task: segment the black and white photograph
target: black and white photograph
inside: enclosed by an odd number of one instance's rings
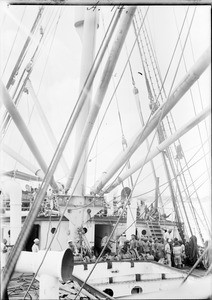
[[[3,0],[0,4],[0,117],[1,123],[0,184],[1,294],[1,300],[69,300],[194,299],[212,299],[211,152],[211,1],[167,0],[120,1],[114,0]]]

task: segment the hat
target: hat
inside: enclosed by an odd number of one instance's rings
[[[127,240],[123,242],[126,244],[127,243],[131,243],[129,242],[131,241]]]
[[[34,241],[34,243],[39,243],[39,239],[37,238],[35,238]]]

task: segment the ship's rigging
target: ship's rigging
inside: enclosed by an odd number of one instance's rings
[[[145,25],[144,21],[148,11],[148,8],[143,19],[140,7],[134,20],[134,27],[136,38],[125,65],[123,73],[129,63],[134,92],[137,89],[133,75],[132,67],[130,59],[134,46],[138,45],[143,66],[143,72],[145,80],[151,108],[150,116],[146,124],[142,124],[143,128],[137,137],[140,140],[138,145],[135,140],[127,145],[126,150],[122,161],[118,162],[105,181],[105,176],[99,179],[94,186],[93,191],[94,195],[109,190],[124,168],[128,163],[128,161],[132,154],[150,133],[156,127],[159,135],[159,143],[162,143],[167,137],[167,129],[171,135],[176,129],[173,119],[172,114],[166,115],[162,123],[162,117],[177,103],[164,105],[159,103],[159,97],[163,103],[165,99],[171,98],[173,92],[172,87],[167,97],[156,58]],[[17,260],[26,238],[35,219],[46,191],[51,182],[56,189],[57,185],[53,178],[56,168],[74,125],[84,101],[86,98],[86,91],[90,89],[102,59],[107,48],[107,45],[113,33],[113,29],[120,18],[121,10],[116,11],[116,19],[111,21],[112,26],[106,34],[107,39],[103,39],[102,47],[96,58],[83,87],[68,124],[59,143],[48,169],[42,161],[42,157],[38,155],[37,159],[42,168],[45,175],[42,184],[32,208],[24,224],[24,228],[21,233],[13,250],[14,256],[9,259],[8,266],[11,265],[5,273],[5,279],[4,284],[6,285],[13,271],[13,265]],[[186,211],[181,191],[183,189],[190,206],[200,236],[203,242],[203,240],[196,212],[193,206],[189,186],[194,186],[194,182],[179,139],[178,139],[178,145],[174,144],[175,153],[172,148],[167,148],[162,152],[163,160],[166,166],[167,178],[171,192],[177,220],[180,226],[185,215],[190,232],[192,235],[192,229]],[[80,175],[75,186],[71,186],[75,175],[78,162],[96,118],[102,101],[107,89],[107,85],[102,87],[101,83],[95,98],[95,103],[92,107],[90,113],[91,118],[86,122],[83,133],[84,139],[81,136],[81,143],[77,151],[77,155],[68,174],[67,173],[67,168],[65,172],[68,177],[65,188],[67,192],[71,188],[69,195],[69,201],[74,193],[76,186],[80,179]],[[11,98],[2,84],[2,87],[5,99],[4,102],[7,107],[10,114],[12,115],[11,107],[15,109],[13,105],[8,104],[12,99],[17,108],[23,92],[29,92],[36,100],[36,96],[29,78],[33,70],[34,59],[45,35],[45,30],[40,29],[40,38],[30,60],[20,76]],[[39,11],[16,65],[11,74],[6,87],[9,89],[14,82],[14,77],[19,74],[20,64],[23,60],[32,35],[43,12],[43,7]],[[112,67],[110,59],[104,70],[102,82],[108,84],[114,69],[120,45],[123,44],[125,37],[121,37],[118,46],[114,46],[111,51]],[[197,66],[194,71],[200,76],[209,63],[209,56],[207,52],[202,61]],[[131,180],[132,186],[132,193],[137,184],[148,154],[147,153],[136,177],[136,180]],[[4,116],[3,131],[5,135],[10,122],[10,116],[6,112]],[[209,231],[209,227],[196,189],[193,190],[196,195],[201,209],[201,213]],[[132,8],[127,21],[123,21],[121,28],[126,25],[126,33],[134,12]],[[186,165],[191,184],[188,184],[184,175],[184,169]],[[180,196],[184,214],[180,210],[180,206],[176,201],[176,194]],[[196,79],[195,77],[185,88],[185,92],[193,83]],[[112,183],[105,187],[114,174],[116,177]],[[110,102],[112,101],[119,83],[118,83],[112,96]],[[36,149],[36,144],[31,143],[30,147]],[[173,186],[174,179],[176,186],[176,193]],[[183,167],[180,160],[184,160],[185,166]],[[145,41],[146,50],[144,50],[144,46],[142,41]],[[140,39],[142,30],[144,39]],[[155,121],[151,123],[151,115]],[[21,118],[16,123],[22,123]],[[127,158],[127,164],[122,162]],[[18,115],[17,110],[13,117]],[[180,60],[184,57],[182,52]],[[151,62],[151,70],[148,61]],[[201,143],[203,146],[203,141],[201,137]],[[60,14],[57,21],[59,23]],[[160,113],[156,110],[160,108]],[[50,250],[51,242],[48,247]],[[97,132],[97,134],[100,129],[100,125]],[[124,132],[122,128],[122,137]],[[128,204],[126,200],[125,207]],[[29,136],[25,139],[29,140]],[[128,151],[130,147],[132,150]]]

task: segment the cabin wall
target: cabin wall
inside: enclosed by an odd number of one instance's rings
[[[38,237],[40,241],[40,249],[42,250],[47,248],[50,242],[53,235],[51,231],[52,228],[56,228],[58,224],[58,221],[47,221],[41,220],[43,221],[37,221],[34,223],[40,225],[40,230],[39,237]],[[64,250],[68,248],[68,238],[69,222],[67,221],[62,221],[58,231],[55,237],[50,249],[55,251],[59,251]]]
[[[40,249],[42,250],[48,246],[52,236],[51,230],[52,228],[56,228],[58,223],[58,220],[52,220],[50,223],[49,219],[47,220],[36,220],[35,225],[39,225],[39,232],[38,236],[34,236],[34,238],[38,237],[40,241]],[[62,221],[57,234],[52,244],[51,249],[52,250],[58,251],[65,250],[68,246],[68,220],[66,221]],[[9,235],[8,233],[10,229],[10,225],[9,218],[7,218],[7,219],[1,222],[1,232],[2,236],[0,237],[8,239],[7,240],[7,245],[10,245],[10,240]],[[32,239],[31,243],[28,248],[31,249],[33,239]],[[22,226],[23,224],[23,218],[22,220]],[[35,233],[30,233],[33,234]],[[29,239],[30,241],[30,236]]]
[[[94,225],[89,222],[87,222],[84,227],[87,228],[88,231],[87,232],[85,235],[85,239],[87,240],[90,247],[94,247],[94,241],[95,233],[95,229]]]

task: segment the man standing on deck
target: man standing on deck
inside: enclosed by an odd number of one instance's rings
[[[134,252],[135,254],[136,259],[140,258],[139,257],[139,255],[137,251],[138,241],[137,242],[135,234],[133,234],[131,235],[130,246],[130,250]]]
[[[108,242],[108,233],[105,233],[105,236],[102,238],[101,243],[101,252],[102,250],[105,246],[107,243],[107,245],[102,255],[103,256],[108,253],[109,254],[111,253],[111,249],[109,248],[110,246]]]
[[[165,257],[167,261],[167,265],[171,267],[171,251],[170,246],[168,242],[168,238],[166,241],[165,239],[165,246],[164,251],[165,249]]]
[[[32,252],[38,252],[39,250],[39,240],[37,237],[35,240],[34,238],[34,243],[32,247]]]
[[[164,239],[166,242],[167,238],[169,243],[173,240],[172,232],[172,229],[170,229],[166,231],[164,235]]]

